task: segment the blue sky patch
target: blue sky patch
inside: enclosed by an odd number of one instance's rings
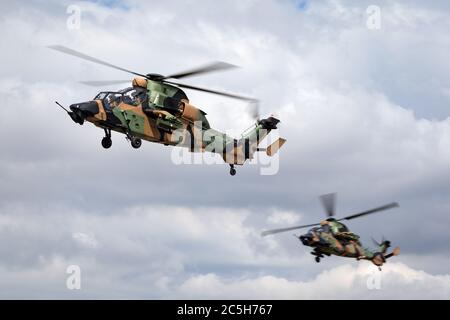
[[[110,8],[117,8],[125,10],[129,10],[130,8],[126,1],[122,0],[87,0],[85,1],[91,2]]]

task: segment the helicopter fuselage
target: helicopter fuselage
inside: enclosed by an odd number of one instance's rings
[[[325,256],[334,255],[344,257],[369,260],[379,267],[385,263],[387,259],[400,254],[400,248],[396,247],[390,254],[386,252],[390,245],[390,241],[384,240],[379,243],[375,241],[377,248],[373,250],[363,247],[359,239],[358,235],[350,231],[341,221],[355,219],[399,206],[397,202],[393,202],[388,204],[343,217],[338,219],[334,218],[335,212],[335,203],[336,193],[330,193],[319,196],[328,218],[317,223],[267,230],[260,234],[264,236],[300,229],[313,227],[306,233],[298,237],[302,244],[314,248],[311,254],[315,256],[316,263],[321,261],[319,260]]]
[[[314,248],[314,250],[310,253],[316,256],[316,261],[318,262],[325,256],[336,255],[336,256],[368,260],[379,266],[383,265],[386,260],[385,255],[386,251],[390,246],[390,241],[384,241],[378,246],[377,250],[371,250],[363,246],[359,240],[359,236],[349,231],[342,223],[335,222],[345,227],[345,231],[341,233],[334,233],[332,228],[329,224],[325,224],[319,227],[312,228],[306,233],[298,237],[302,244]],[[334,224],[333,220],[330,224]]]
[[[148,81],[146,90],[140,87],[132,87],[116,92],[101,92],[91,101],[74,104],[70,106],[72,120],[82,125],[85,120],[105,130],[105,139],[109,140],[105,147],[111,147],[111,130],[125,134],[132,142],[139,139],[162,144],[188,148],[192,152],[210,152],[220,154],[225,162],[231,165],[243,165],[247,159],[251,159],[259,144],[271,130],[275,129],[279,120],[272,117],[258,121],[255,126],[238,140],[231,137],[210,127],[205,112],[190,104],[184,92],[178,88],[172,87],[166,84],[160,85],[153,81]]]

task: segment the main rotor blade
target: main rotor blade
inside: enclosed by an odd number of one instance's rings
[[[320,199],[324,208],[326,212],[328,217],[334,216],[335,212],[336,193],[332,193],[328,194],[325,194],[320,196]]]
[[[82,81],[78,82],[87,85],[96,87],[114,85],[119,84],[128,83],[131,81],[129,80],[106,80],[104,81]]]
[[[230,64],[225,62],[217,61],[204,66],[203,66],[193,69],[187,71],[181,72],[167,76],[166,76],[162,79],[168,79],[170,78],[179,79],[183,78],[211,72],[229,69],[233,68],[237,68],[237,66]]]
[[[374,213],[386,210],[397,207],[399,207],[399,204],[396,202],[395,202],[379,207],[369,210],[359,213],[342,218],[337,220],[338,221],[345,220],[349,220],[363,216]]]
[[[48,48],[67,54],[86,60],[92,62],[106,66],[112,68],[129,73],[139,76],[143,77],[147,77],[145,75],[126,69],[122,68],[101,60],[90,56],[72,49],[59,45],[51,45],[53,46],[48,46]]]
[[[279,233],[289,231],[313,226],[320,225],[320,223],[314,223],[316,224],[312,224],[299,226],[285,228],[275,229],[264,231],[261,234],[261,236],[267,236],[267,235]]]
[[[247,97],[228,93],[212,90],[193,86],[180,83],[177,83],[169,81],[164,80],[164,82],[170,84],[178,86],[178,87],[190,89],[200,91],[214,94],[224,96],[231,98],[247,101],[252,102],[257,102],[258,100],[254,98]]]

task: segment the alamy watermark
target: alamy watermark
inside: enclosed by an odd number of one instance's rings
[[[68,30],[79,30],[81,27],[81,17],[82,11],[80,6],[72,4],[67,7],[66,13],[69,15],[66,21],[66,25]]]
[[[367,7],[366,12],[368,16],[366,21],[366,25],[369,30],[380,30],[381,28],[381,9],[379,6],[375,5],[371,5]]]
[[[225,133],[220,133],[213,129],[203,129],[200,122],[196,122],[191,130],[185,129],[179,129],[172,131],[171,140],[176,147],[172,149],[171,160],[175,165],[188,164],[195,164],[208,165],[228,163],[234,165],[259,165],[261,175],[273,175],[279,172],[279,153],[277,152],[280,147],[277,143],[279,136],[278,131],[273,131],[254,127],[247,135],[243,136],[239,139],[234,139]],[[265,139],[265,144],[271,147],[263,147],[259,144]]]
[[[368,290],[381,290],[382,276],[382,272],[376,271],[372,271],[368,276],[366,280],[366,285]]]
[[[66,280],[66,285],[67,289],[72,290],[80,290],[81,288],[81,270],[80,266],[76,265],[71,265],[67,267],[66,272],[69,275]]]

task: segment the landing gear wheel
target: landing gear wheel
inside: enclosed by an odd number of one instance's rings
[[[233,165],[230,165],[230,175],[233,176],[236,174],[236,170]]]
[[[320,261],[320,257],[316,256],[318,257],[315,257],[315,260],[318,264]]]
[[[101,143],[103,147],[103,148],[107,149],[111,147],[112,146],[112,142],[111,138],[107,137],[104,137],[101,142]]]
[[[140,148],[142,143],[142,140],[140,138],[132,137],[131,140],[131,146],[136,149]]]

